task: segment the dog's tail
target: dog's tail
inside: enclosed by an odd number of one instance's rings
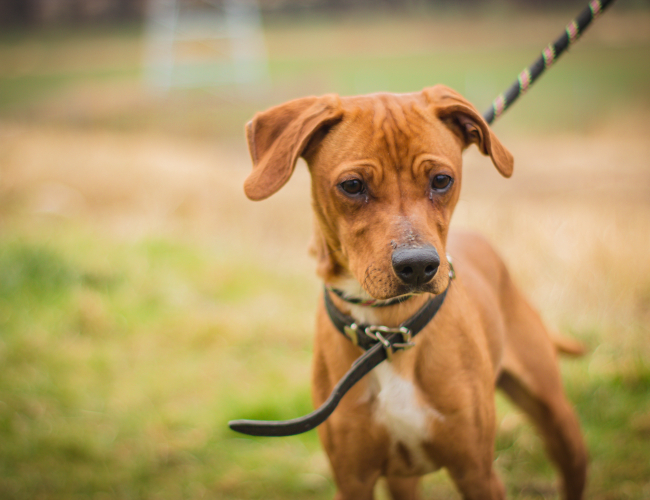
[[[580,357],[586,354],[588,351],[587,347],[582,343],[574,339],[569,338],[562,335],[558,332],[552,329],[549,333],[552,341],[558,353],[573,357]]]

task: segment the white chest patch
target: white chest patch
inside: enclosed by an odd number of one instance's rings
[[[428,407],[420,403],[417,393],[417,389],[413,383],[399,376],[390,364],[385,362],[376,367],[372,373],[377,384],[376,403],[374,411],[374,416],[377,422],[386,427],[390,437],[392,454],[398,457],[399,463],[398,468],[409,472],[423,473],[432,471],[437,469],[434,463],[429,459],[422,446],[425,441],[430,441],[432,424],[433,420],[444,421],[444,417],[433,408]]]

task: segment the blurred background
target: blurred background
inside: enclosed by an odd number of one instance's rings
[[[227,430],[230,418],[287,419],[310,412],[309,382],[314,310],[321,290],[306,250],[310,236],[309,177],[301,165],[288,185],[270,199],[256,204],[244,198],[242,183],[251,168],[242,129],[255,112],[298,96],[327,93],[409,92],[442,82],[465,94],[482,112],[587,3],[582,1],[500,0],[445,1],[441,0],[266,0],[254,1],[115,0],[0,0],[0,499],[42,499],[327,499],[335,493],[331,475],[315,433],[283,439],[249,439]],[[650,2],[619,0],[584,36],[493,128],[516,158],[514,177],[504,180],[474,148],[466,153],[464,186],[453,224],[482,231],[491,239],[548,323],[589,346],[587,357],[561,362],[567,391],[581,418],[591,454],[589,499],[650,499],[650,87]],[[513,499],[556,498],[555,477],[533,428],[500,396],[497,466]],[[458,498],[444,471],[424,480],[425,493],[436,498]]]

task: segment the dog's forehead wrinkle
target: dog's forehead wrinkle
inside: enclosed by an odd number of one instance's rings
[[[404,171],[414,176],[417,175],[416,158],[424,154],[439,155],[441,146],[436,128],[431,126],[430,120],[423,119],[423,112],[413,113],[411,108],[397,112],[389,112],[384,102],[378,99],[372,106],[355,105],[345,114],[343,119],[329,135],[326,140],[328,163],[338,164],[366,159],[372,159],[381,166],[381,171]]]
[[[410,129],[408,121],[405,116],[401,107],[397,106],[389,107],[383,126],[386,131],[385,135],[389,153],[392,161],[397,169],[401,169],[403,165],[409,163],[407,161],[411,148],[411,138],[413,135]]]
[[[363,135],[366,139],[361,149],[372,151],[376,154],[385,155],[395,164],[402,165],[404,152],[408,154],[410,138],[414,135],[412,129],[413,122],[418,120],[409,119],[406,115],[404,107],[397,99],[401,97],[388,94],[379,94],[373,98],[357,99],[353,100],[354,105],[347,116],[347,127],[342,128],[341,133],[347,133],[351,130],[364,131]],[[345,139],[350,140],[349,133]]]
[[[404,136],[409,136],[411,132],[411,127],[410,125],[411,121],[406,115],[406,111],[408,111],[409,106],[399,103],[394,100],[389,100],[387,104],[388,113],[392,119],[392,123],[397,130]]]
[[[371,145],[379,150],[382,150],[387,155],[390,162],[395,162],[398,155],[397,146],[395,142],[395,131],[393,125],[393,120],[389,111],[383,100],[377,99],[374,103],[373,109],[372,132],[372,140]]]

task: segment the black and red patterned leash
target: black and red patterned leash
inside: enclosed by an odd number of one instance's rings
[[[543,74],[545,70],[551,67],[557,60],[571,45],[577,41],[591,23],[601,15],[615,0],[591,0],[586,8],[572,21],[566,26],[565,30],[555,41],[544,48],[540,56],[528,67],[521,72],[515,82],[494,100],[491,107],[483,113],[483,117],[490,125],[522,95],[526,92],[535,81]]]

